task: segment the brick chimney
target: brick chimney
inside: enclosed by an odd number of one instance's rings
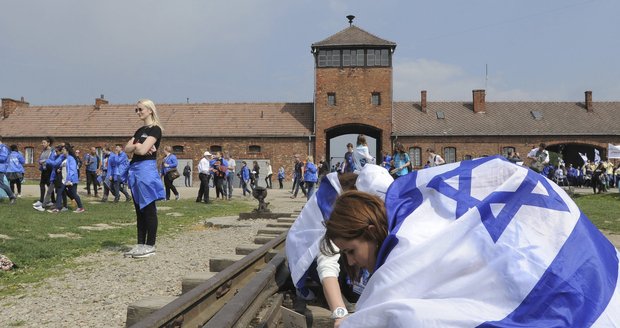
[[[585,91],[585,107],[588,113],[589,112],[593,112],[592,95],[592,91]]]
[[[95,104],[94,108],[97,110],[99,110],[100,109],[102,105],[107,105],[109,103],[108,101],[104,99],[104,95],[102,94],[101,93],[101,97],[95,99]]]
[[[422,90],[421,93],[421,101],[420,106],[421,104],[421,110],[423,113],[427,113],[427,92],[426,90]]]
[[[2,106],[2,110],[0,114],[2,115],[2,118],[7,118],[18,108],[25,108],[29,107],[29,103],[24,100],[24,97],[21,97],[21,100],[16,100],[8,98],[2,98],[1,101]]]
[[[474,113],[484,113],[485,111],[485,90],[474,90],[472,91],[473,95],[473,109]]]

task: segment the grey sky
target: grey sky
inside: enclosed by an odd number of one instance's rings
[[[582,101],[584,90],[592,90],[595,101],[620,100],[620,42],[618,38],[620,2],[616,0],[573,0],[369,1],[309,1],[272,0],[208,1],[118,0],[96,1],[61,0],[3,1],[0,23],[0,97],[18,99],[22,96],[33,105],[60,104],[90,104],[102,93],[111,103],[132,103],[141,98],[150,98],[159,103],[201,102],[311,102],[313,94],[313,62],[309,46],[347,27],[346,14],[356,15],[355,26],[398,44],[394,57],[394,100],[418,101],[420,89],[428,89],[429,101],[470,100],[472,89],[487,88],[487,101],[513,100]],[[484,77],[488,64],[488,80]]]

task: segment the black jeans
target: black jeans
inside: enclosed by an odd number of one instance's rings
[[[137,244],[144,244],[154,246],[156,242],[156,237],[158,225],[157,209],[155,202],[152,202],[146,206],[141,210],[140,209],[136,199],[134,198],[133,202],[134,202],[135,211],[137,216]]]
[[[208,174],[200,173],[199,176],[200,181],[200,185],[196,201],[198,202],[202,201],[207,202],[209,202],[209,181],[212,175]]]
[[[166,194],[166,200],[169,200],[170,198],[170,190],[171,192],[171,189],[175,196],[178,196],[179,194],[176,188],[173,184],[173,180],[170,180],[169,175],[170,174],[165,174],[164,177],[164,182]]]
[[[91,196],[91,183],[93,186],[94,196],[97,197],[98,195],[98,190],[99,184],[97,180],[97,175],[96,171],[86,171],[86,176],[87,180],[86,184],[87,194]]]

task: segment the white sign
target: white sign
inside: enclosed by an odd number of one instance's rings
[[[612,144],[608,144],[608,158],[620,158],[620,146],[616,146]]]

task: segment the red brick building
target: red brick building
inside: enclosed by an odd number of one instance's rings
[[[330,140],[342,135],[363,133],[376,140],[376,155],[385,150],[391,153],[394,143],[401,142],[407,148],[416,167],[421,167],[426,160],[424,149],[433,148],[449,162],[489,155],[504,153],[513,148],[523,156],[541,141],[547,143],[550,150],[562,154],[566,162],[581,164],[577,152],[588,153],[591,159],[596,148],[605,159],[608,143],[620,144],[620,102],[594,102],[591,91],[586,91],[584,102],[485,102],[485,90],[473,90],[471,102],[429,101],[433,94],[420,88],[420,98],[407,102],[393,102],[393,86],[392,57],[395,53],[396,43],[382,39],[351,24],[345,29],[311,46],[315,68],[314,102],[310,103],[157,104],[164,128],[163,145],[172,145],[179,160],[191,161],[196,177],[195,166],[204,151],[229,150],[236,160],[271,161],[274,172],[282,165],[291,176],[291,154],[312,154],[316,159],[342,153],[344,149],[330,150]],[[39,176],[36,165],[42,137],[51,136],[58,140],[72,143],[84,152],[92,146],[100,148],[126,142],[141,123],[134,114],[135,104],[109,104],[102,95],[93,105],[71,106],[32,106],[24,100],[2,99],[0,130],[6,144],[18,144],[28,160],[26,177],[33,178]],[[226,126],[221,125],[221,117],[226,117]]]

